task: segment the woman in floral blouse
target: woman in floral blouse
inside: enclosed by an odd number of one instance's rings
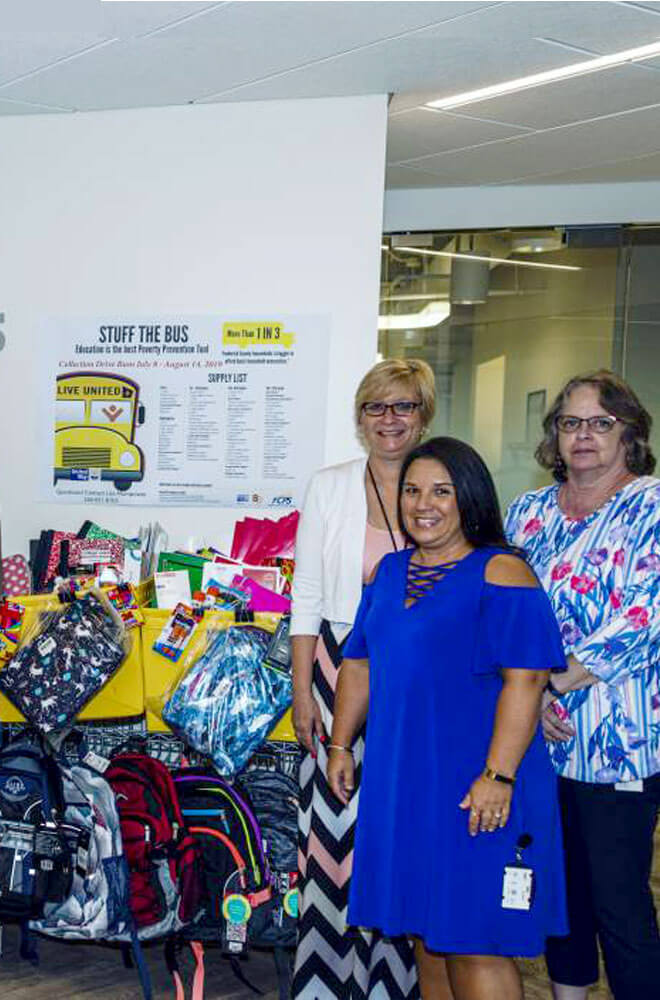
[[[628,385],[609,371],[599,371],[570,379],[544,419],[545,436],[535,455],[542,466],[553,470],[556,485],[524,494],[512,503],[506,524],[508,540],[524,549],[554,607],[568,657],[569,671],[553,678],[545,697],[543,725],[559,781],[565,843],[570,936],[548,940],[546,958],[556,1000],[585,1000],[589,984],[598,980],[598,940],[602,948],[609,983],[616,1000],[660,999],[660,937],[649,883],[655,828],[660,801],[660,480],[651,476],[656,463],[648,442],[651,418]]]

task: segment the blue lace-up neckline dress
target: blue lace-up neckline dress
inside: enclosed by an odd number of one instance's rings
[[[477,549],[461,560],[409,607],[405,607],[410,549],[384,557],[373,584],[366,587],[352,633],[345,646],[344,658],[369,659],[370,697],[348,916],[351,925],[377,928],[388,935],[410,934],[421,937],[429,949],[446,953],[530,956],[542,953],[547,935],[567,934],[562,844],[554,774],[539,726],[518,769],[509,823],[494,833],[468,834],[468,812],[458,806],[485,764],[493,728],[497,700],[502,687],[500,669],[566,669],[561,640],[550,604],[542,588],[496,586],[484,581],[487,562],[499,550]],[[535,894],[529,911],[504,909],[501,904],[504,867],[514,862],[516,842],[524,832],[533,838],[522,858],[535,872]]]

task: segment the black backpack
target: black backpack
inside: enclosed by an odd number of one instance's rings
[[[72,882],[75,845],[70,843],[64,818],[64,795],[59,767],[40,742],[20,738],[0,751],[0,923],[20,923],[42,916],[44,903],[60,903],[69,896]]]
[[[173,772],[174,782],[185,825],[200,847],[203,861],[203,894],[202,915],[186,933],[196,941],[217,941],[221,937],[223,948],[227,954],[241,953],[247,944],[248,910],[253,912],[272,896],[271,881],[263,849],[261,832],[249,799],[235,784],[230,784],[211,769],[190,767]],[[238,912],[243,899],[248,903]],[[247,918],[232,920],[232,916]],[[231,924],[245,924],[242,928]]]
[[[201,849],[204,869],[204,898],[202,918],[182,933],[190,941],[197,965],[195,981],[203,978],[203,943],[220,942],[238,978],[254,991],[258,992],[245,976],[237,959],[246,957],[250,946],[264,947],[273,951],[278,977],[280,1000],[287,1000],[290,995],[291,952],[296,942],[296,916],[287,913],[277,880],[269,866],[257,810],[245,788],[237,781],[228,782],[211,769],[183,768],[175,773],[174,780],[187,829],[197,839]],[[171,949],[169,958],[172,971],[177,972],[176,957]]]

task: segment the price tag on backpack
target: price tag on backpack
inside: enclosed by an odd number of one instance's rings
[[[90,835],[88,831],[81,831],[79,837],[76,855],[76,870],[81,877],[85,877],[88,873],[89,861],[89,853]]]
[[[223,901],[222,912],[226,922],[223,931],[223,944],[226,951],[236,953],[243,951],[247,941],[247,929],[252,910],[249,900],[240,893],[226,895]]]
[[[51,636],[52,637],[47,637],[39,642],[37,646],[40,656],[46,656],[50,654],[56,647],[55,639]]]
[[[83,759],[83,763],[102,774],[106,771],[109,766],[110,762],[108,759],[98,754],[93,751],[89,751]]]

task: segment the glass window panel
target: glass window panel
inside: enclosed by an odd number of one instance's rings
[[[429,432],[455,436],[474,444],[487,460],[504,506],[520,492],[549,483],[552,477],[535,463],[534,450],[540,439],[542,416],[565,381],[578,372],[615,365],[615,341],[617,281],[622,234],[619,228],[567,230],[556,227],[544,229],[398,235],[384,238],[378,347],[382,357],[422,357],[430,363],[436,375],[437,413]]]

